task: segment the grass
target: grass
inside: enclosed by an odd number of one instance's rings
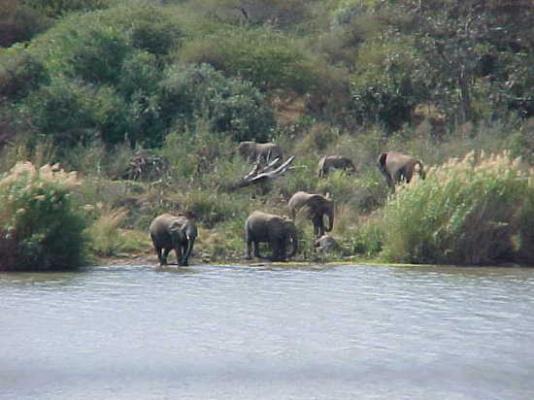
[[[533,235],[529,223],[532,213],[526,205],[513,223],[514,230],[505,241],[496,233],[507,219],[517,217],[506,213],[507,209],[520,208],[518,201],[525,192],[525,185],[532,173],[511,159],[510,154],[497,156],[466,154],[465,150],[475,146],[492,150],[506,147],[505,141],[494,142],[496,129],[478,134],[486,137],[453,135],[454,140],[434,143],[411,139],[403,141],[401,135],[386,139],[375,130],[357,134],[330,130],[324,125],[311,125],[308,129],[317,132],[327,129],[327,139],[302,141],[297,138],[283,140],[287,155],[296,154],[295,168],[273,183],[269,192],[264,194],[252,187],[228,192],[228,186],[249,171],[250,167],[232,154],[232,142],[223,141],[219,147],[203,127],[202,133],[182,150],[173,153],[173,148],[180,146],[179,135],[171,135],[165,145],[154,153],[170,160],[170,170],[159,180],[130,181],[122,179],[122,171],[128,164],[128,157],[135,153],[121,145],[109,148],[98,146],[76,148],[77,166],[81,168],[84,182],[73,189],[73,197],[84,207],[87,218],[92,221],[86,233],[90,238],[89,250],[96,257],[123,257],[135,254],[143,256],[152,255],[152,247],[146,232],[151,220],[159,213],[189,211],[196,213],[199,227],[199,238],[195,246],[195,258],[201,262],[242,261],[244,249],[243,226],[246,218],[254,209],[288,216],[287,200],[297,190],[332,194],[336,205],[335,227],[331,234],[340,246],[338,250],[328,254],[318,253],[315,248],[311,222],[300,216],[296,222],[301,236],[300,249],[294,261],[328,262],[334,260],[403,262],[407,263],[452,262],[465,255],[464,263],[498,262],[499,258],[507,257],[504,250],[495,258],[456,249],[487,241],[486,251],[497,248],[494,241],[510,243],[514,260],[521,254],[521,262],[532,262],[529,250]],[[412,183],[391,197],[382,177],[375,165],[376,151],[393,148],[417,152],[429,167],[427,180]],[[3,169],[21,156],[43,164],[57,156],[56,148],[49,142],[32,144],[20,142],[3,148]],[[316,167],[321,155],[342,152],[353,159],[358,171],[352,175],[337,171],[322,179],[317,178]],[[470,239],[453,246],[454,238],[464,237],[469,225],[483,227],[485,234],[469,231]],[[447,155],[464,155],[461,159],[440,163]],[[483,208],[475,212],[477,201],[483,197],[488,199]],[[475,187],[470,189],[464,188],[466,179]],[[439,222],[437,227],[430,224],[432,217]],[[180,164],[185,161],[193,163],[193,168]],[[443,244],[436,245],[436,238],[443,238]],[[495,211],[495,216],[488,215],[485,209]],[[96,169],[93,161],[98,161],[101,165]],[[422,243],[434,243],[431,248]]]

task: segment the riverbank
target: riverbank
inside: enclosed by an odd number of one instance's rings
[[[389,262],[379,258],[346,257],[340,258],[323,256],[306,260],[302,259],[289,260],[285,262],[273,262],[266,260],[260,260],[256,259],[246,260],[242,257],[218,259],[209,258],[199,258],[194,255],[190,261],[190,266],[200,265],[221,266],[248,266],[253,267],[268,266],[288,268],[297,268],[321,265],[322,266],[383,266],[416,268],[430,268],[443,267],[474,268],[488,267],[493,268],[534,268],[534,265],[521,264],[508,262],[499,263],[494,265],[460,265],[462,266],[452,265],[422,264]],[[91,264],[98,266],[132,266],[145,265],[157,268],[159,264],[156,255],[151,252],[140,254],[118,254],[114,256],[102,257],[97,257]],[[173,252],[169,256],[169,268],[177,267]]]

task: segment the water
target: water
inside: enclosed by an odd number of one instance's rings
[[[406,268],[381,266],[284,268],[199,266],[161,271],[142,267],[101,267],[78,273],[46,274],[0,274],[0,399],[9,399],[407,399],[488,400],[493,399],[534,399],[534,269],[508,268]]]

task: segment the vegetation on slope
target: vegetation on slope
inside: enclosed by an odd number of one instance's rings
[[[531,239],[532,193],[503,171],[474,179],[481,190],[492,182],[498,188],[509,188],[503,198],[487,189],[494,202],[523,210],[509,221],[499,218],[493,222],[517,225],[505,241],[514,248],[495,257],[485,255],[456,257],[460,237],[478,237],[458,220],[442,245],[435,244],[445,225],[429,225],[423,236],[414,235],[419,251],[403,247],[400,235],[384,228],[383,220],[400,227],[391,215],[428,207],[426,190],[434,194],[431,203],[449,201],[441,220],[451,224],[453,214],[469,197],[467,192],[452,194],[435,178],[441,174],[457,174],[446,160],[483,150],[490,154],[510,150],[510,158],[522,156],[522,163],[509,168],[521,182],[531,179],[534,147],[533,7],[529,2],[387,0],[272,1],[260,0],[189,1],[83,0],[72,1],[8,0],[0,15],[0,171],[8,172],[18,161],[30,160],[37,166],[59,162],[64,169],[80,171],[85,183],[73,190],[81,204],[89,205],[86,219],[94,224],[87,232],[94,238],[91,247],[94,254],[117,254],[137,247],[150,252],[149,242],[140,240],[152,217],[163,211],[191,210],[197,213],[202,230],[196,252],[205,260],[240,257],[243,251],[242,222],[254,208],[283,213],[288,198],[298,189],[332,194],[338,207],[334,235],[341,245],[337,257],[384,257],[421,262],[464,262],[533,261],[526,244]],[[227,187],[250,170],[234,153],[239,140],[278,141],[287,153],[296,155],[295,169],[273,183],[266,194],[251,188],[229,193]],[[401,150],[435,166],[426,180],[391,197],[375,165],[377,155],[384,150]],[[316,178],[317,161],[326,154],[341,154],[352,158],[358,169],[354,176],[336,172],[323,181]],[[165,161],[156,173],[128,181],[128,165],[135,155],[148,154]],[[300,216],[297,221],[304,239],[300,258],[322,258],[313,252],[311,225]],[[420,249],[426,237],[433,237],[433,251]],[[413,217],[421,226],[425,212]],[[466,210],[461,220],[473,219]]]

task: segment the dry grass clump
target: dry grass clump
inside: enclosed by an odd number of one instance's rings
[[[119,229],[128,215],[128,211],[122,207],[118,209],[107,209],[101,212],[99,216],[88,229],[88,233],[91,239],[91,248],[94,253],[100,256],[109,256],[117,254],[123,248],[123,238],[119,233]]]

